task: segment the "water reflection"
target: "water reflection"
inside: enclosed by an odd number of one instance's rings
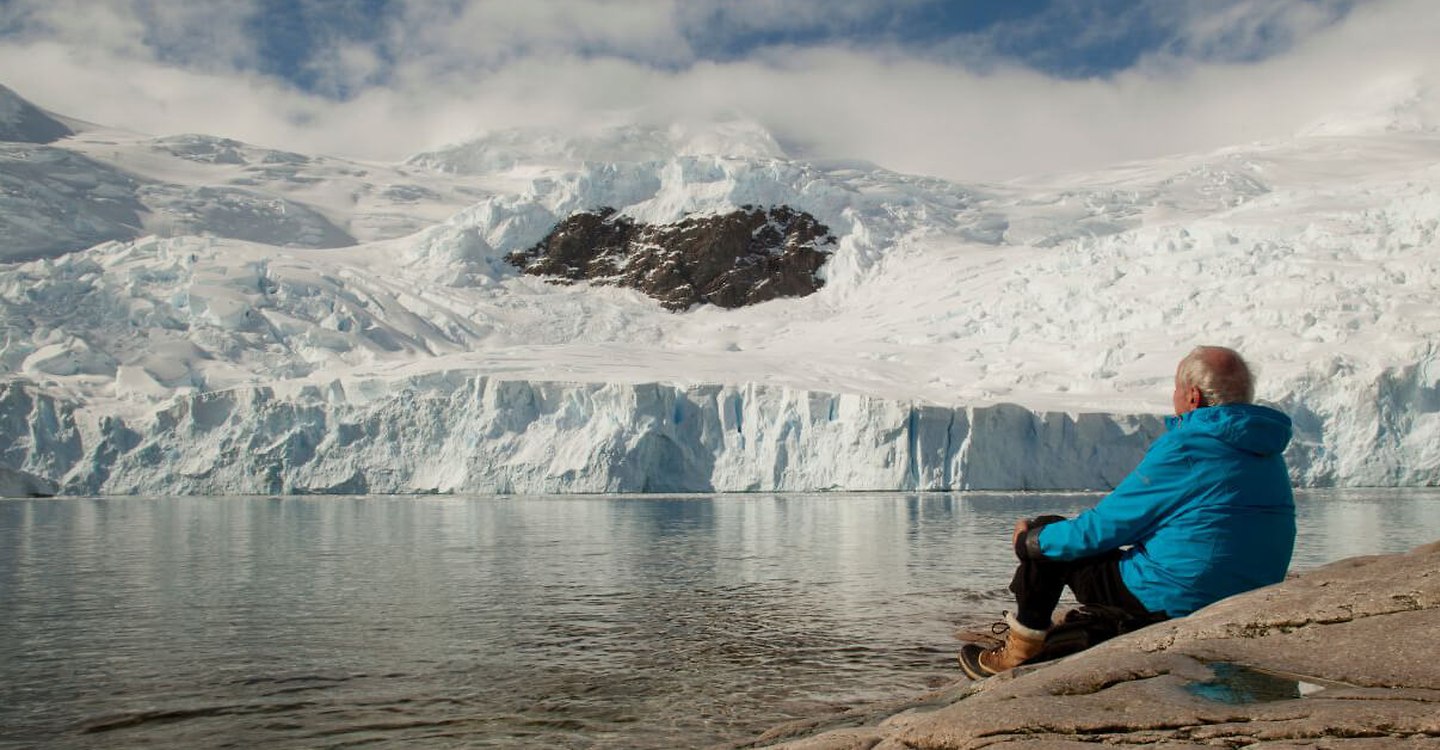
[[[0,509],[0,747],[208,746],[327,747],[366,743],[411,747],[689,747],[751,734],[787,718],[823,713],[845,703],[907,695],[953,678],[954,627],[987,622],[1005,605],[1012,559],[1007,536],[1016,516],[1075,514],[1097,501],[1096,494],[983,494],[500,498],[139,498],[2,501]],[[1297,568],[1360,552],[1400,551],[1440,536],[1440,493],[1359,492],[1301,495]]]
[[[1405,551],[1440,538],[1440,491],[1433,488],[1399,489],[1358,488],[1339,490],[1304,491],[1296,493],[1298,532],[1293,569],[1303,569],[1352,556]]]
[[[1212,675],[1211,679],[1186,685],[1186,690],[1192,694],[1210,701],[1234,705],[1241,705],[1299,699],[1307,693],[1301,686],[1310,688],[1312,693],[1318,687],[1291,677],[1253,668],[1240,664],[1225,662],[1214,662],[1209,665]]]

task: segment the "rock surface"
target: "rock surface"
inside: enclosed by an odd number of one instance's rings
[[[918,699],[859,709],[840,717],[779,727],[743,747],[781,747],[798,750],[1013,747],[1040,750],[1116,745],[1158,745],[1168,747],[1327,748],[1440,748],[1440,598],[1440,541],[1399,556],[1352,557],[1272,586],[1219,602],[1187,618],[1153,626],[1052,664],[1027,667],[976,684],[963,680]]]
[[[576,213],[559,223],[542,241],[525,251],[511,253],[506,260],[529,274],[543,276],[561,283],[585,280],[637,289],[658,300],[669,310],[682,310],[701,302],[733,309],[781,297],[800,297],[816,292],[823,284],[817,273],[830,254],[822,248],[837,242],[829,229],[810,214],[783,206],[764,208],[749,206],[727,214],[690,217],[674,224],[648,225],[617,214],[612,208]]]

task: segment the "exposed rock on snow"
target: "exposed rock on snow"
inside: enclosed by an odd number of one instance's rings
[[[1253,746],[1347,748],[1432,748],[1440,739],[1440,661],[1435,660],[1432,634],[1440,630],[1440,543],[1432,543],[1404,555],[1355,558],[1334,563],[1270,587],[1221,601],[1188,617],[1143,629],[1053,664],[1028,667],[974,684],[964,680],[918,699],[854,710],[846,715],[779,727],[748,747],[776,747],[800,750],[1015,747],[1020,748],[1080,748],[1098,743],[1176,747]]]
[[[766,209],[747,205],[737,211],[720,215],[690,217],[669,225],[645,225],[616,214],[614,209],[575,213],[557,225],[542,241],[530,249],[508,255],[507,260],[527,273],[561,281],[588,281],[637,289],[662,302],[667,309],[683,310],[701,302],[731,309],[783,297],[804,297],[824,286],[819,273],[836,238],[810,214],[783,206]]]

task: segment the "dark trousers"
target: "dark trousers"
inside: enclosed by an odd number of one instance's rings
[[[1118,565],[1122,552],[1116,550],[1102,555],[1070,561],[1021,560],[1009,589],[1016,596],[1017,610],[1014,617],[1024,626],[1038,630],[1047,630],[1051,625],[1053,613],[1066,586],[1070,588],[1081,605],[1104,605],[1118,608],[1135,617],[1150,620],[1164,619],[1164,615],[1149,612],[1129,590],[1121,578]]]

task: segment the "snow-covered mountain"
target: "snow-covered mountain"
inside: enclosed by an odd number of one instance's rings
[[[1440,133],[1359,118],[1291,139],[1131,164],[1088,174],[973,186],[890,172],[867,163],[791,159],[761,127],[735,120],[708,127],[615,127],[582,134],[505,132],[386,166],[280,152],[202,135],[155,138],[86,126],[33,110],[75,132],[47,142],[0,143],[0,257],[16,261],[0,267],[0,464],[81,493],[187,493],[1105,488],[1120,479],[1159,431],[1175,362],[1196,343],[1236,345],[1257,366],[1260,395],[1294,416],[1298,434],[1287,457],[1298,484],[1440,484],[1440,369],[1436,362],[1440,273]],[[789,207],[815,216],[836,238],[818,293],[731,310],[701,305],[676,313],[636,291],[585,284],[557,285],[519,272],[504,256],[532,247],[572,213],[609,208],[638,223],[664,225],[745,207]],[[36,116],[6,90],[0,133],[36,133]]]
[[[158,138],[113,130],[43,112],[0,85],[0,237],[0,263],[54,257],[110,240],[126,241],[144,237],[212,236],[286,247],[335,248],[406,235],[444,220],[456,211],[494,193],[514,190],[514,180],[450,179],[423,168],[369,164],[255,147],[228,139],[190,134]]]
[[[60,118],[52,116],[20,97],[7,87],[0,85],[0,142],[30,143],[43,144],[73,135],[75,131]]]

